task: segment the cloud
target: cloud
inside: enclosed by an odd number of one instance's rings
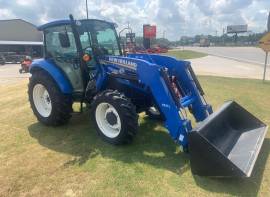
[[[9,18],[13,18],[16,16],[8,9],[0,9],[0,18],[4,18],[5,19]]]
[[[222,33],[222,29],[231,24],[248,24],[250,30],[254,32],[263,32],[266,28],[266,23],[268,12],[270,8],[270,0],[190,0],[153,0],[149,1],[143,0],[88,0],[89,17],[103,19],[115,22],[119,25],[119,30],[129,23],[137,35],[142,35],[142,25],[148,23],[157,25],[158,36],[163,36],[164,32],[166,37],[172,40],[178,39],[183,35],[209,34]],[[37,25],[45,23],[52,20],[67,18],[71,12],[77,18],[85,18],[86,14],[85,9],[85,0],[56,0],[0,0],[0,19],[22,18]]]
[[[197,0],[193,0],[191,1],[195,3],[195,5],[197,5],[201,12],[208,16],[212,16],[218,14],[231,14],[247,7],[254,1],[250,0],[223,0],[209,1],[211,0],[205,1]]]

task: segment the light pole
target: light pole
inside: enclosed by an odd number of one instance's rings
[[[86,0],[86,8],[87,20],[88,18],[88,0]]]
[[[269,13],[267,23],[267,31],[270,32],[270,11]]]

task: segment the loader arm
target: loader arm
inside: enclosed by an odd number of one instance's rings
[[[145,59],[168,69],[168,76],[175,76],[179,85],[182,90],[182,97],[180,102],[182,109],[186,107],[192,107],[192,113],[197,122],[203,121],[209,114],[213,113],[211,105],[208,105],[203,97],[204,92],[195,75],[190,64],[190,62],[181,60],[177,60],[174,58],[166,56],[143,54],[131,54],[130,57],[135,58],[141,59]]]
[[[137,70],[138,75],[142,82],[146,84],[150,87],[155,102],[165,117],[165,126],[169,131],[170,134],[173,139],[182,145],[185,150],[188,146],[188,141],[187,136],[188,132],[192,130],[191,121],[186,117],[185,108],[192,107],[192,113],[197,122],[202,121],[208,117],[208,115],[212,113],[212,107],[205,102],[196,85],[195,81],[190,72],[191,67],[189,62],[183,61],[177,61],[176,59],[169,57],[156,55],[152,55],[148,57],[156,64],[152,66],[146,66],[138,65]],[[175,77],[181,89],[181,98],[177,97],[171,83],[170,79],[171,75]],[[142,54],[140,55],[134,55],[134,58],[146,58],[147,54]]]
[[[174,98],[172,91],[168,86],[168,82],[166,78],[166,71],[159,67],[153,64],[152,66],[147,66],[139,64],[137,68],[137,72],[140,80],[150,88],[152,94],[156,104],[157,104],[159,109],[165,118],[165,126],[168,130],[173,140],[178,141],[185,149],[188,145],[187,136],[187,132],[192,129],[190,120],[186,119],[185,117],[180,115],[180,109],[181,103]]]

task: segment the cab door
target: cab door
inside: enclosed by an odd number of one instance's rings
[[[70,25],[62,25],[48,28],[44,31],[45,47],[45,57],[53,61],[64,73],[67,77],[71,84],[73,88],[73,93],[83,93],[84,89],[81,69],[80,66],[80,59],[79,55],[74,36],[74,34]]]

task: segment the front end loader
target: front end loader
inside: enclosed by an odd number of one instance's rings
[[[30,70],[31,74],[28,91],[30,103],[33,111],[39,121],[47,125],[60,125],[66,123],[71,118],[73,102],[89,103],[91,107],[91,115],[98,134],[109,143],[118,145],[131,142],[137,132],[138,126],[138,113],[145,111],[149,112],[152,107],[163,122],[173,140],[181,146],[185,152],[189,152],[191,161],[191,169],[194,174],[206,176],[217,176],[226,177],[234,176],[246,177],[250,176],[263,142],[267,131],[266,125],[234,101],[228,101],[219,109],[213,113],[212,108],[204,98],[204,92],[189,62],[170,57],[152,54],[122,54],[114,23],[95,19],[75,20],[70,14],[70,19],[52,22],[38,27],[44,34],[44,45],[45,57],[32,63]],[[193,115],[197,123],[194,128],[186,114],[187,109]]]

